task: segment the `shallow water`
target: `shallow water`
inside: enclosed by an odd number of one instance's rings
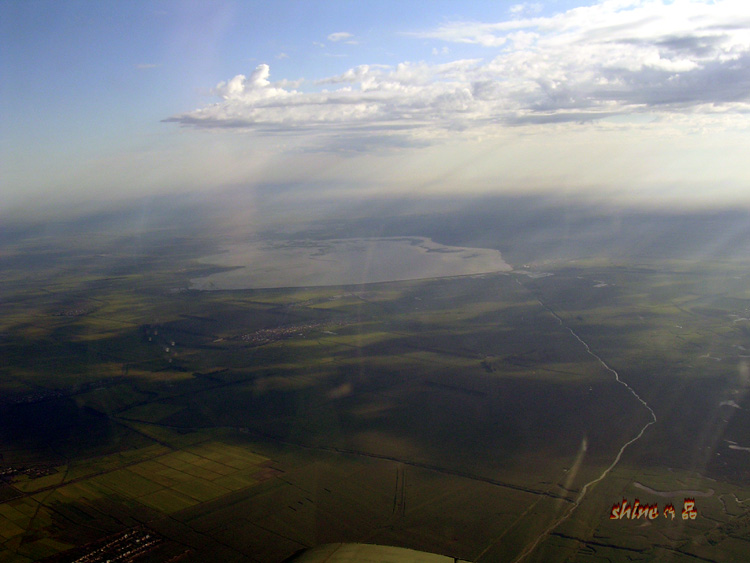
[[[252,242],[227,246],[225,252],[203,258],[203,262],[237,269],[191,280],[191,289],[216,290],[338,285],[393,281],[508,271],[512,269],[497,250],[444,246],[424,237],[389,237],[286,242],[282,243]]]

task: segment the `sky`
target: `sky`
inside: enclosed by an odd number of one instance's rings
[[[400,194],[548,193],[641,206],[750,205],[750,3],[745,0],[552,0],[533,2],[504,1],[354,2],[336,0],[214,1],[82,1],[2,0],[0,8],[0,215],[31,213],[43,206],[125,200],[141,196],[293,184],[319,198]]]

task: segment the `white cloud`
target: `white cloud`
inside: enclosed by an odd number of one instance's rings
[[[512,5],[509,9],[510,13],[517,16],[525,13],[534,14],[538,13],[542,11],[542,5],[539,3],[523,3]]]
[[[360,65],[337,75],[313,81],[322,90],[299,92],[289,82],[269,82],[270,67],[260,64],[248,79],[241,74],[213,89],[223,101],[167,120],[185,125],[253,129],[267,133],[356,135],[378,131],[378,138],[409,135],[418,140],[446,138],[461,131],[488,133],[504,126],[569,122],[590,122],[611,116],[680,115],[694,123],[715,123],[716,108],[742,122],[750,111],[750,3],[734,0],[675,0],[668,5],[658,0],[607,0],[593,6],[577,8],[554,16],[516,19],[493,23],[455,22],[412,36],[482,46],[485,59],[463,59],[444,64],[407,62],[394,66]],[[341,32],[328,35],[331,41],[347,40],[352,34]],[[516,13],[535,11],[534,5],[523,5]]]
[[[332,42],[337,42],[349,39],[353,37],[352,33],[344,32],[335,32],[337,33],[332,33],[328,35],[327,39]]]

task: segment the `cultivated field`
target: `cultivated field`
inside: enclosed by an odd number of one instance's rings
[[[745,262],[557,262],[509,272],[361,285],[233,291],[190,291],[191,280],[222,270],[196,260],[215,249],[190,237],[161,234],[139,240],[137,253],[121,239],[25,240],[9,246],[2,259],[0,405],[0,561],[72,561],[98,549],[117,554],[142,544],[136,561],[280,561],[303,548],[330,542],[363,542],[408,547],[475,561],[652,559],[733,561],[750,551],[750,431],[747,392],[750,387],[750,294]],[[612,505],[623,501],[675,506],[676,519],[609,519]],[[695,499],[698,518],[682,520],[681,511],[688,491]],[[638,439],[624,449],[652,419],[646,404],[657,417]]]

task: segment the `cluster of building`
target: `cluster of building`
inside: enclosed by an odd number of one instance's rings
[[[53,316],[75,317],[80,316],[84,316],[94,311],[89,308],[74,308],[53,313]]]
[[[25,475],[33,479],[34,478],[43,477],[57,472],[56,467],[41,465],[40,466],[24,467],[16,467],[12,466],[0,468],[0,479],[5,480],[10,480],[21,475]]]
[[[294,325],[282,326],[270,329],[263,329],[250,333],[242,334],[239,339],[254,346],[258,346],[295,336],[302,336],[311,331],[343,326],[350,323],[341,321],[336,323],[326,322],[312,322]]]
[[[107,540],[95,549],[76,559],[72,563],[99,563],[105,561],[112,563],[117,562],[129,562],[155,549],[163,540],[152,532],[141,528],[135,528]]]
[[[23,395],[18,395],[6,397],[0,399],[0,404],[30,404],[67,396],[69,393],[59,389],[53,389],[49,390],[44,390],[36,391]]]

